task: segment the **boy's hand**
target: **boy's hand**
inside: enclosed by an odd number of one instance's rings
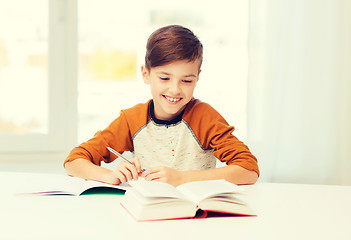
[[[133,158],[135,159],[128,160],[134,164],[134,165],[131,164],[125,161],[123,161],[110,173],[108,177],[110,182],[113,184],[123,184],[131,180],[137,180],[139,175],[140,172],[141,174],[141,166],[140,162],[138,158]]]
[[[149,168],[142,172],[141,176],[145,178],[145,180],[152,181],[159,181],[164,182],[170,184],[174,186],[177,186],[183,183],[183,172],[167,167],[163,166],[162,166],[158,166],[160,167]]]

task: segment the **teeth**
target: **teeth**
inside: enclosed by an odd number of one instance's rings
[[[166,96],[167,100],[169,100],[171,102],[175,102],[180,101],[180,98],[174,98]]]

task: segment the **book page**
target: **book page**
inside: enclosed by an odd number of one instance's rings
[[[92,180],[85,180],[81,178],[68,176],[69,175],[49,174],[26,174],[28,175],[23,182],[16,189],[16,194],[23,194],[46,195],[79,195],[83,192],[89,189],[101,187],[107,187],[112,189],[114,188],[124,190],[131,188],[131,187],[127,182],[126,184],[114,185]]]
[[[183,184],[178,186],[177,189],[192,200],[193,201],[197,203],[206,198],[220,194],[224,193],[228,193],[241,192],[240,188],[237,185],[230,183],[223,179],[219,180],[197,181]]]
[[[39,195],[62,194],[66,194],[75,195],[79,190],[84,183],[85,180],[80,178],[72,177],[66,175],[56,174],[40,174],[36,173],[34,174],[28,173],[25,178],[23,182],[18,186],[17,186],[15,190],[16,194],[35,194]]]
[[[127,190],[125,196],[121,199],[121,204],[135,219],[143,221],[146,220],[155,220],[181,218],[186,218],[193,217],[195,214],[197,209],[195,204],[188,199],[184,199],[164,197],[146,197],[136,190],[134,186],[131,189]],[[151,184],[154,186],[159,184]]]
[[[169,184],[161,182],[153,181],[142,181],[136,180],[138,181],[130,181],[129,184],[136,190],[145,197],[164,197],[175,198],[186,199],[186,197],[176,189],[176,188]]]

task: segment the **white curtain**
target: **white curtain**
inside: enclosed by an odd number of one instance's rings
[[[327,184],[338,184],[351,185],[351,0],[251,0],[250,5],[249,56],[248,113],[248,144],[258,158],[261,171],[260,181]]]

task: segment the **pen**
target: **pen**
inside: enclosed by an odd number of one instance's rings
[[[134,166],[136,165],[130,161],[118,152],[110,147],[107,147],[108,150],[119,157],[120,157],[125,161],[133,165]],[[146,170],[144,169],[141,170],[142,172]]]

